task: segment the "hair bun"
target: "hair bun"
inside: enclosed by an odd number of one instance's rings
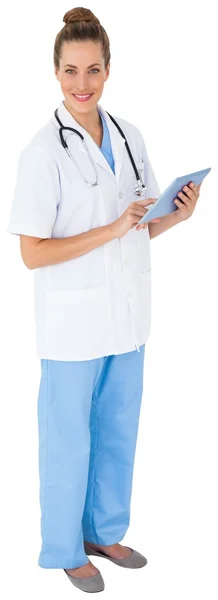
[[[97,17],[93,14],[91,10],[83,8],[84,7],[78,7],[80,8],[76,8],[72,9],[66,13],[65,14],[63,18],[63,20],[67,26],[70,23],[78,22],[82,21],[86,21],[86,22],[90,21],[100,25],[100,22]]]

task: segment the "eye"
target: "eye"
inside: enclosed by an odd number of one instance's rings
[[[67,73],[75,73],[76,71],[72,69],[68,69],[64,71]],[[92,68],[90,72],[96,72],[94,73],[100,72],[100,70],[96,68]]]

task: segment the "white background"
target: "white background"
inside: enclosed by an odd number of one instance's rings
[[[104,598],[127,596],[150,600],[218,599],[217,564],[218,559],[217,406],[217,339],[218,331],[217,308],[217,224],[218,212],[217,133],[217,27],[214,1],[164,1],[104,2],[100,0],[83,5],[95,13],[108,33],[111,44],[111,73],[100,102],[106,110],[137,125],[143,133],[151,163],[162,192],[176,176],[208,167],[213,168],[203,183],[199,200],[191,218],[151,240],[153,277],[152,284],[152,326],[145,354],[145,379],[134,474],[131,523],[123,542],[145,554],[148,560],[146,568],[135,571],[119,568],[108,561],[92,558],[105,580]],[[33,288],[34,273],[26,268],[20,256],[19,237],[6,233],[15,182],[17,162],[20,151],[51,116],[63,97],[53,69],[53,48],[55,36],[62,27],[65,12],[78,5],[67,2],[14,0],[1,9],[1,231],[0,243],[1,277],[1,493],[1,587],[5,583],[4,597],[21,594],[24,600],[34,597],[60,599],[81,596],[81,592],[72,586],[62,570],[42,569],[37,564],[40,547],[38,480],[37,398],[40,375],[40,362],[36,355],[34,321]]]

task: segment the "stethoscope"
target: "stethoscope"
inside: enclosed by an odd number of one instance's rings
[[[54,114],[60,126],[59,133],[62,146],[65,148],[69,156],[86,183],[90,186],[98,186],[98,176],[95,164],[89,151],[88,147],[86,143],[83,135],[77,130],[73,128],[69,127],[65,127],[61,122],[58,116],[58,109],[54,110]],[[93,168],[95,174],[95,178],[94,182],[87,181],[83,174],[80,170],[73,157],[69,150],[67,143],[64,139],[63,134],[63,130],[70,130],[75,134],[79,136],[83,143]],[[140,196],[144,194],[146,187],[143,182],[140,172],[138,171],[134,160],[128,143],[124,134],[122,130],[118,124],[112,116],[107,112],[112,121],[119,131],[122,137],[124,138],[126,147],[136,178],[136,183],[134,187],[134,191],[137,196]]]

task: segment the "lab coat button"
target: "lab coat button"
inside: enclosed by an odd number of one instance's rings
[[[119,192],[119,198],[122,198],[123,197],[123,193],[121,192]]]

